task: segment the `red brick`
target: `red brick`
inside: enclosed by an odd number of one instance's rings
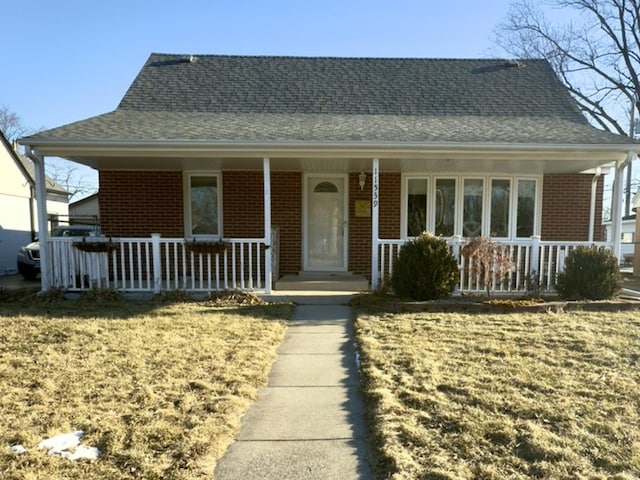
[[[100,207],[103,232],[109,236],[144,237],[156,232],[165,237],[184,237],[183,186],[183,174],[179,171],[120,171],[102,170],[100,174]],[[583,241],[588,240],[588,232],[592,175],[555,174],[543,176],[543,201],[542,240]],[[302,224],[303,210],[302,172],[271,171],[272,224],[279,232],[279,264],[280,274],[294,273],[302,269]],[[263,175],[261,171],[226,171],[222,173],[223,238],[259,238],[264,236],[264,212]],[[371,217],[355,217],[355,200],[371,200],[371,172],[367,172],[367,182],[364,190],[360,190],[358,179],[359,172],[353,172],[348,175],[349,270],[369,277],[371,265]],[[380,174],[380,203],[379,234],[381,238],[396,239],[400,237],[401,176],[400,172],[385,172]],[[596,229],[594,238],[599,241],[605,237],[601,226],[603,182],[601,178],[597,188]]]
[[[592,175],[580,174],[549,174],[544,176],[543,183],[543,195],[541,236],[543,240],[570,241],[587,241],[589,237]],[[601,224],[602,214],[602,199],[604,184],[603,176],[597,184],[594,241],[602,241],[605,237],[605,233]]]

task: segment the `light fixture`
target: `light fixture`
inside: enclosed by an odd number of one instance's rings
[[[363,190],[366,182],[366,174],[365,172],[361,172],[358,177],[360,189]]]

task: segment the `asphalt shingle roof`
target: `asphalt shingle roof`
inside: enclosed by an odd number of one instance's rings
[[[629,139],[591,127],[545,60],[526,60],[515,62],[491,59],[468,60],[426,59],[263,57],[152,54],[114,112],[37,134],[35,138],[99,141],[185,140],[240,142],[403,142],[613,144],[629,144]]]

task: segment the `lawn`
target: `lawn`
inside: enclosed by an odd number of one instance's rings
[[[0,478],[5,479],[211,479],[216,462],[238,432],[241,416],[255,399],[258,389],[266,384],[268,372],[276,358],[275,350],[282,341],[291,309],[288,305],[263,305],[223,308],[208,302],[154,302],[38,300],[28,297],[0,301]],[[79,430],[84,431],[81,444],[98,448],[101,453],[97,459],[72,461],[35,448],[42,439]],[[15,454],[8,448],[18,444],[27,449],[27,453]]]
[[[406,479],[640,479],[640,316],[638,312],[606,313],[520,314],[473,315],[446,313],[389,315],[360,312],[356,321],[356,336],[360,345],[365,397],[379,478]]]

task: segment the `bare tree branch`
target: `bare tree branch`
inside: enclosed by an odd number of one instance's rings
[[[78,198],[92,194],[96,192],[96,186],[89,181],[87,175],[82,175],[80,169],[77,165],[67,161],[61,160],[50,160],[47,164],[47,175],[66,190],[69,194],[69,200],[72,201]]]
[[[629,132],[629,105],[640,109],[640,101],[637,94],[640,90],[640,0],[548,0],[547,6],[566,11],[573,20],[563,25],[549,23],[539,3],[532,0],[520,0],[513,3],[506,20],[496,28],[496,44],[510,55],[525,58],[546,58],[577,101],[585,116],[601,128],[623,135]]]
[[[82,175],[81,170],[77,164],[60,159],[50,159],[46,164],[46,172],[47,176],[65,189],[69,194],[69,200],[91,194],[97,192],[97,187],[89,180],[87,175]],[[12,142],[21,137],[33,133],[37,130],[26,127],[23,124],[20,117],[6,106],[0,106],[0,129],[8,140]]]
[[[23,125],[21,118],[14,112],[10,110],[7,106],[3,105],[0,108],[0,130],[11,143],[15,141],[18,138],[27,134],[31,133],[31,130]]]

